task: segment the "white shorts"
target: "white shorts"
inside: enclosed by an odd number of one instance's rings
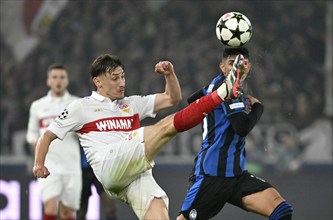
[[[41,192],[42,199],[43,203],[44,203],[50,199],[55,197],[59,197],[59,199],[64,206],[72,208],[74,210],[78,210],[80,207],[80,201],[82,186],[82,179],[81,174],[61,174],[51,173],[46,179],[40,178],[37,179]]]
[[[118,194],[116,193],[120,192],[132,182],[137,179],[140,174],[150,169],[154,166],[154,161],[149,162],[145,155],[145,147],[143,139],[143,133],[144,129],[140,128],[131,132],[127,137],[123,139],[119,145],[115,146],[109,146],[108,150],[107,155],[105,155],[102,163],[100,175],[100,180],[104,188],[109,191]]]
[[[169,200],[166,194],[162,188],[158,185],[153,177],[151,169],[143,173],[127,187],[124,190],[117,194],[107,191],[107,194],[112,197],[119,199],[125,202],[131,206],[134,212],[140,220],[143,219],[151,203],[154,198],[162,198],[168,210],[169,204]]]
[[[155,165],[153,161],[149,162],[146,157],[145,152],[144,137],[143,139],[144,127],[131,132],[117,147],[110,146],[109,152],[103,162],[101,176],[101,181],[104,188],[111,197],[115,199],[118,199],[130,205],[140,220],[143,218],[151,203],[154,197],[163,198],[163,199],[168,209],[168,198],[166,194],[156,182],[152,175],[152,167]]]

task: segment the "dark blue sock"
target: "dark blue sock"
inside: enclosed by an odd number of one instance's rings
[[[286,201],[285,201],[281,203],[280,203],[275,209],[272,213],[269,218],[269,220],[291,220],[292,218],[293,209],[291,205]]]

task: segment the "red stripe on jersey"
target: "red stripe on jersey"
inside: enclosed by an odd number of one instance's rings
[[[95,132],[116,131],[131,131],[140,128],[140,123],[139,116],[140,115],[136,114],[135,115],[128,117],[115,117],[105,118],[90,122],[84,125],[79,131],[82,134],[91,132]]]
[[[58,115],[54,115],[50,116],[44,117],[39,120],[39,126],[40,128],[44,128],[48,127],[51,123],[57,116]]]

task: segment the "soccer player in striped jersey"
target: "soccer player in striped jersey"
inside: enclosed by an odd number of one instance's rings
[[[249,95],[245,98],[243,94],[236,99],[230,99],[226,100],[207,115],[203,121],[203,140],[201,149],[196,158],[193,172],[190,177],[190,185],[177,220],[191,219],[190,220],[208,219],[216,216],[226,203],[229,203],[245,210],[269,217],[269,220],[290,220],[293,212],[292,206],[282,198],[278,191],[270,184],[264,180],[248,172],[245,168],[246,161],[245,144],[246,136],[256,124],[262,115],[264,108],[259,100]],[[245,59],[240,68],[243,72],[243,78],[240,83],[246,78],[251,66],[248,49],[244,47],[238,48],[225,48],[222,60],[219,66],[222,73],[215,77],[209,85],[194,93],[188,99],[189,104],[190,103],[215,91],[224,81],[229,72],[233,69],[234,61],[242,55]]]

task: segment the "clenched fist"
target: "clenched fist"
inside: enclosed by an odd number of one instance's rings
[[[40,165],[36,164],[38,165],[35,164],[33,168],[33,173],[35,177],[40,178],[45,178],[50,175],[50,173],[47,168],[48,167],[43,166],[45,165]]]

